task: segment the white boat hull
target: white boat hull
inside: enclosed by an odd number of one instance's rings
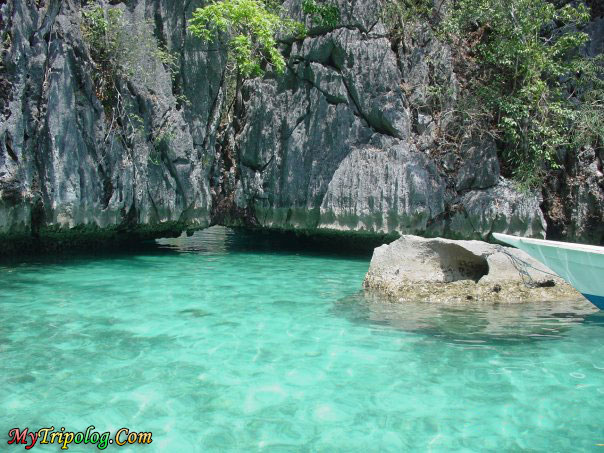
[[[544,264],[573,286],[597,307],[604,310],[604,247],[601,247],[579,244],[523,238],[497,233],[492,234],[498,240],[523,250],[532,257]]]

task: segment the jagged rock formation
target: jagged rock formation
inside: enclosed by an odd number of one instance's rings
[[[111,107],[126,111],[117,120],[98,99],[93,78],[96,68],[82,33],[82,4],[73,0],[29,1],[1,1],[3,56],[0,77],[2,87],[0,129],[0,233],[5,246],[20,239],[91,239],[123,237],[154,237],[178,234],[185,229],[209,226],[211,200],[209,182],[223,77],[224,53],[220,51],[209,52],[186,33],[186,20],[199,2],[140,1],[120,6],[127,22],[140,27],[146,26],[146,20],[155,20],[155,33],[167,47],[178,54],[179,71],[173,81],[164,66],[150,58],[151,49],[144,49],[137,56],[138,73],[119,81],[120,105]],[[140,45],[134,38],[129,46]]]
[[[249,81],[244,86],[232,145],[239,158],[238,178],[230,190],[236,192],[231,210],[254,212],[254,222],[263,227],[309,230],[319,229],[413,234],[467,238],[487,238],[493,230],[543,238],[546,228],[538,197],[522,193],[501,178],[495,148],[488,140],[477,140],[462,148],[459,155],[439,155],[433,151],[438,129],[444,120],[435,118],[447,105],[431,106],[428,98],[432,79],[437,78],[447,87],[443,103],[454,104],[459,90],[448,45],[434,38],[428,26],[418,26],[418,39],[405,48],[394,49],[381,21],[378,2],[356,1],[338,3],[343,15],[343,25],[332,31],[311,30],[311,35],[301,42],[294,42],[287,51],[289,71],[286,77]],[[299,15],[298,2],[287,2],[293,15]]]
[[[517,303],[537,301],[570,300],[581,300],[582,296],[545,266],[533,259],[521,250],[490,244],[480,241],[458,241],[439,238],[429,239],[408,235],[404,235],[393,243],[376,248],[363,284],[365,288],[384,294],[399,301],[423,302],[496,302]]]
[[[136,27],[144,27],[149,20],[157,42],[177,55],[174,76],[146,50],[137,54],[139,70],[118,80],[121,114],[117,123],[95,85],[96,64],[82,32],[82,2],[74,0],[0,0],[0,29],[2,60],[0,73],[0,236],[3,246],[61,240],[171,236],[215,223],[306,231],[342,231],[375,234],[406,234],[487,239],[492,231],[543,238],[549,221],[549,234],[601,243],[604,206],[600,156],[589,150],[569,155],[567,168],[543,197],[519,191],[501,175],[494,143],[485,138],[467,137],[454,153],[443,153],[437,144],[449,117],[444,113],[457,104],[460,85],[449,46],[436,38],[427,24],[417,24],[408,38],[395,45],[389,38],[381,18],[380,2],[364,0],[338,1],[343,24],[333,31],[314,27],[305,40],[283,44],[288,60],[287,74],[246,81],[237,94],[232,121],[224,114],[226,85],[224,47],[201,42],[186,33],[186,20],[203,1],[135,0],[111,3]],[[593,21],[591,52],[602,52],[602,22]],[[284,3],[294,17],[303,18],[298,0]]]

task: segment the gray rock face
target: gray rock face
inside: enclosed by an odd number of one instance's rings
[[[557,179],[545,193],[545,209],[552,225],[552,239],[559,239],[596,244],[604,244],[604,176],[601,158],[594,149],[587,149],[574,150],[568,155],[564,173],[560,172]]]
[[[539,207],[539,198],[516,190],[499,176],[499,166],[494,145],[488,141],[474,141],[462,148],[459,156],[431,155],[438,128],[446,121],[436,110],[447,108],[456,101],[458,88],[449,48],[434,38],[426,25],[418,32],[419,40],[395,50],[370,2],[353,2],[353,8],[368,8],[365,23],[348,22],[351,16],[343,15],[343,26],[333,31],[314,34],[290,46],[287,77],[249,81],[244,86],[238,122],[242,125],[234,134],[234,147],[239,158],[237,208],[254,214],[252,223],[263,227],[311,230],[320,229],[382,233],[402,233],[485,239],[494,230],[544,238],[546,224]],[[435,80],[449,88],[437,107],[433,102],[430,85]]]
[[[10,35],[10,44],[3,49],[3,65],[0,76],[4,88],[0,121],[0,235],[16,238],[82,235],[89,232],[91,237],[109,235],[118,232],[122,235],[157,236],[176,234],[185,229],[200,228],[209,225],[211,201],[208,176],[213,157],[212,149],[216,133],[215,118],[221,99],[223,52],[206,52],[185,33],[186,19],[199,2],[142,1],[132,2],[130,8],[120,4],[130,34],[131,62],[136,71],[118,81],[120,103],[112,107],[125,111],[118,119],[99,100],[93,76],[95,69],[88,45],[82,34],[81,4],[71,1],[30,2],[10,0],[2,3],[3,37]],[[158,44],[154,38],[143,44],[138,36],[154,36],[148,21],[155,19],[161,26],[155,30],[169,50],[175,53],[181,70],[173,81],[166,67],[153,56]]]
[[[405,235],[393,243],[376,248],[364,283],[365,288],[378,291],[402,301],[476,302],[482,301],[526,302],[531,301],[580,299],[581,295],[557,276],[553,275],[552,271],[520,250],[494,245],[479,241],[456,241],[439,238],[427,239],[415,236]]]
[[[595,56],[604,53],[604,17],[599,17],[590,22],[587,27],[586,31],[590,36],[590,41],[587,45],[587,53],[591,56]],[[600,7],[601,11],[603,8],[601,5]]]
[[[514,188],[512,183],[501,178],[498,184],[484,190],[473,190],[462,195],[456,211],[452,216],[450,222],[451,236],[459,238],[470,237],[469,231],[483,232],[483,238],[487,238],[491,232],[506,232],[510,234],[519,236],[538,237],[542,236],[544,232],[544,220],[539,205],[540,199],[535,196],[530,196]]]
[[[456,190],[461,191],[471,189],[477,190],[495,187],[498,183],[498,177],[500,173],[499,162],[497,156],[497,152],[494,143],[485,140],[484,142],[472,143],[463,147],[462,152],[463,160],[460,166],[456,184]]]
[[[329,184],[320,209],[319,227],[336,230],[371,231],[383,233],[414,231],[430,232],[431,228],[429,221],[444,212],[444,199],[445,185],[434,164],[427,158],[421,154],[411,152],[407,145],[395,144],[385,150],[369,146],[365,148],[353,150],[339,166]]]

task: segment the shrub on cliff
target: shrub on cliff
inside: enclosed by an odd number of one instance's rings
[[[283,73],[286,66],[285,60],[279,49],[278,37],[288,37],[303,38],[307,32],[304,24],[287,17],[278,3],[272,0],[218,0],[195,10],[190,20],[188,29],[192,34],[210,42],[224,38],[228,46],[229,56],[239,74],[244,77],[262,76],[267,68],[272,68],[278,73]],[[336,26],[339,19],[339,10],[335,6],[328,4],[319,4],[314,0],[303,0],[302,5],[303,12],[318,26],[332,28]]]
[[[126,80],[148,87],[156,83],[151,75],[156,74],[157,65],[163,65],[172,76],[176,68],[177,58],[158,42],[155,36],[153,23],[147,20],[136,20],[126,18],[120,6],[111,6],[99,1],[91,1],[82,8],[81,30],[90,52],[94,69],[91,74],[94,83],[96,97],[103,103],[108,124],[108,135],[117,135],[126,145],[131,144],[144,134],[144,126],[142,118],[127,105],[121,90]]]
[[[458,0],[454,2],[425,0],[385,0],[384,19],[393,40],[413,42],[413,35],[419,23],[429,23],[440,38],[449,40],[456,56],[456,72],[464,90],[455,108],[446,114],[455,116],[458,121],[449,121],[443,142],[448,146],[469,136],[487,134],[498,139],[500,159],[506,173],[513,175],[526,186],[538,186],[549,171],[558,168],[564,152],[583,147],[604,147],[604,90],[602,58],[587,58],[582,48],[590,38],[581,29],[590,19],[589,8],[578,2],[551,2],[546,0]],[[440,87],[430,86],[437,94]]]
[[[285,60],[277,47],[277,33],[303,33],[302,25],[290,19],[280,17],[275,7],[260,0],[221,0],[195,10],[190,20],[188,29],[192,34],[201,38],[206,41],[211,42],[223,35],[227,38],[229,45],[229,56],[234,62],[240,73],[245,77],[263,75],[262,65],[266,64],[273,67],[277,72],[282,73],[285,69]]]
[[[590,38],[580,29],[590,18],[589,9],[581,3],[558,7],[545,0],[459,0],[441,27],[454,40],[464,39],[476,57],[478,68],[469,88],[482,104],[479,108],[488,112],[500,141],[501,156],[515,176],[527,185],[538,184],[547,170],[558,167],[558,152],[568,148],[586,146],[601,146],[604,127],[602,104],[602,81],[598,76],[603,66],[581,54],[581,48]]]

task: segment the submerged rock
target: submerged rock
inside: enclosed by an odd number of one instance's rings
[[[389,328],[422,334],[451,342],[467,343],[469,347],[491,341],[520,343],[559,339],[579,324],[602,324],[604,320],[602,314],[596,307],[586,300],[537,301],[529,304],[489,303],[469,304],[465,302],[441,304],[433,304],[422,301],[409,301],[402,304],[373,291],[361,291],[336,302],[332,308],[333,313],[355,323],[374,325],[380,329]]]
[[[514,303],[553,300],[574,300],[583,298],[578,292],[549,269],[520,250],[479,241],[458,241],[439,238],[428,239],[406,234],[393,243],[376,248],[363,285],[366,289],[376,290],[400,301],[453,302],[501,302]]]

